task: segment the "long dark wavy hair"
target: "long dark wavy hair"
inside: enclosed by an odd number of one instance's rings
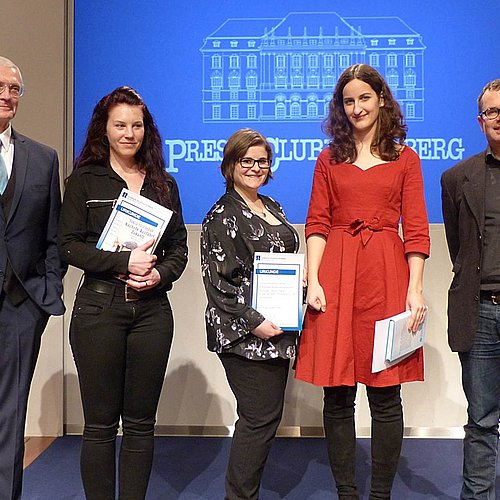
[[[125,104],[132,106],[140,106],[143,112],[144,130],[144,138],[141,146],[134,158],[139,166],[145,173],[159,202],[172,209],[169,185],[171,177],[165,170],[165,162],[163,157],[161,136],[153,118],[142,98],[133,88],[126,86],[117,88],[100,100],[94,108],[83,148],[74,163],[74,169],[93,164],[109,165],[110,147],[106,132],[109,111],[114,105]]]
[[[357,152],[352,127],[344,111],[343,94],[344,88],[350,81],[357,79],[367,83],[373,90],[379,98],[383,98],[384,105],[380,107],[376,132],[371,148],[371,152],[385,161],[392,161],[398,158],[401,148],[397,146],[403,144],[406,137],[407,127],[399,105],[393,96],[389,87],[381,75],[372,67],[366,64],[355,64],[346,69],[339,78],[329,105],[329,113],[322,125],[323,131],[331,138],[330,145],[333,159],[337,162],[354,162],[357,156]]]

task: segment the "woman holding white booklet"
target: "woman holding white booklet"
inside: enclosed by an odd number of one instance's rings
[[[87,499],[115,500],[115,441],[121,419],[123,433],[119,458],[119,499],[145,499],[152,464],[156,412],[173,336],[173,318],[167,295],[174,281],[180,277],[187,263],[187,239],[176,182],[165,170],[161,139],[153,118],[139,94],[129,87],[120,87],[101,99],[95,107],[82,151],[76,160],[74,170],[67,183],[60,220],[59,245],[62,261],[85,271],[83,283],[77,293],[70,324],[70,341],[78,373],[85,420],[81,453],[81,475]],[[170,209],[173,214],[153,253],[149,251],[155,242],[151,240],[130,251],[112,251],[95,248],[123,187]]]
[[[306,226],[308,280],[307,309],[296,368],[296,378],[324,387],[324,426],[329,458],[340,499],[359,499],[355,475],[355,436],[354,411],[357,383],[365,383],[372,419],[372,471],[370,499],[389,499],[399,460],[403,434],[403,417],[400,393],[401,383],[423,379],[423,355],[422,348],[396,365],[372,374],[372,362],[375,322],[410,309],[409,328],[414,332],[425,319],[426,310],[422,287],[424,262],[429,253],[429,237],[420,161],[416,153],[404,144],[406,126],[399,106],[386,82],[375,69],[365,64],[357,64],[345,70],[339,78],[329,106],[329,114],[324,123],[325,132],[332,138],[329,146],[322,151],[317,159]],[[403,227],[403,240],[397,235],[400,219]]]
[[[251,279],[255,252],[297,253],[299,244],[297,232],[287,221],[280,205],[269,197],[259,194],[259,189],[271,179],[272,150],[267,140],[259,133],[250,129],[241,129],[232,135],[225,146],[221,169],[226,185],[226,192],[209,211],[203,223],[201,241],[202,273],[208,301],[205,318],[209,350],[217,353],[224,367],[229,384],[236,398],[238,418],[235,427],[225,481],[226,499],[257,499],[263,470],[282,415],[290,358],[295,357],[297,333],[285,331],[251,307]]]

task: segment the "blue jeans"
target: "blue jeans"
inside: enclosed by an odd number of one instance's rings
[[[491,301],[481,300],[479,322],[473,346],[470,351],[459,353],[462,366],[462,383],[468,403],[468,422],[465,426],[463,474],[462,500],[475,499],[486,499],[490,500],[495,498],[495,484],[498,447],[498,428],[500,413],[500,305],[493,305]]]

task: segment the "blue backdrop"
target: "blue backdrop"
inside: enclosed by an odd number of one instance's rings
[[[498,48],[498,0],[483,0],[478,8],[467,0],[368,2],[255,0],[251,2],[184,0],[159,1],[75,0],[74,137],[75,153],[80,150],[93,107],[99,99],[119,85],[130,85],[140,92],[154,116],[161,131],[168,168],[179,182],[186,223],[198,223],[224,190],[223,179],[218,169],[225,140],[236,130],[247,125],[260,131],[271,141],[275,153],[274,180],[263,190],[280,201],[292,223],[305,222],[315,158],[326,142],[320,126],[337,77],[348,65],[362,61],[373,65],[385,76],[408,118],[408,142],[422,158],[429,221],[442,223],[439,179],[443,170],[486,147],[477,120],[476,98],[485,83],[499,77],[500,55]]]

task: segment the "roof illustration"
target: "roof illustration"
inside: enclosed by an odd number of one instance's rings
[[[358,33],[353,33],[352,28],[341,16],[334,12],[292,12],[285,17],[276,28],[273,33],[276,36],[306,36],[350,36]]]

